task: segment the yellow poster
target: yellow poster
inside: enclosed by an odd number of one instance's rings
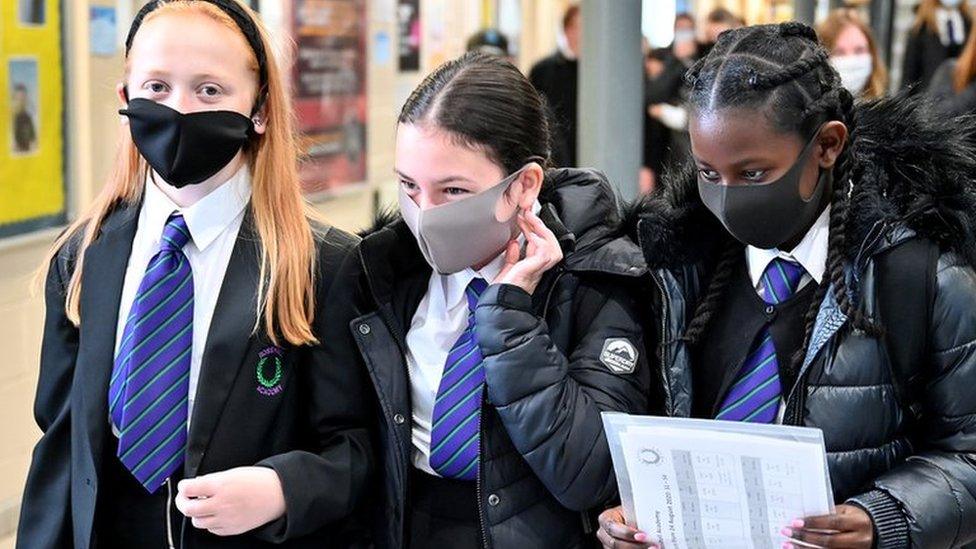
[[[65,210],[63,124],[63,101],[60,6],[58,0],[3,0],[0,4],[0,237],[62,223]]]

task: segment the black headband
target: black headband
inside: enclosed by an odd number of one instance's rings
[[[256,57],[258,63],[259,81],[259,96],[253,111],[258,112],[265,100],[268,80],[266,52],[255,22],[235,0],[194,0],[209,3],[217,7],[233,19],[245,37]],[[154,10],[166,4],[168,0],[154,0],[147,3],[136,15],[130,27],[125,44],[125,53],[127,57],[135,36],[145,17]]]

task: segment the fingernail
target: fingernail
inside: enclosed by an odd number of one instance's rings
[[[786,537],[792,537],[793,533],[793,531],[789,528],[784,528],[781,530],[781,534]]]
[[[791,526],[794,528],[803,528],[804,526],[804,521],[801,519],[796,519],[792,521]]]
[[[793,544],[788,542],[784,542],[782,545],[782,549],[793,549]]]
[[[634,535],[634,539],[637,541],[642,542],[647,541],[647,536],[644,532],[639,532]]]

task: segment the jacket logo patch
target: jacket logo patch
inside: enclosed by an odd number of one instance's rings
[[[283,349],[275,346],[271,346],[259,352],[259,360],[256,368],[257,388],[257,392],[265,396],[273,396],[279,394],[283,389],[281,383],[283,372],[282,358],[283,354]]]
[[[639,353],[633,344],[628,340],[624,338],[608,338],[605,342],[600,357],[600,362],[614,373],[619,374],[630,374],[634,372],[637,364]]]

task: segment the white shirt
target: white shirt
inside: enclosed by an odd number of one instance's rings
[[[499,274],[504,265],[504,252],[478,271],[469,268],[451,275],[441,275],[435,272],[431,275],[426,293],[414,315],[406,336],[407,351],[406,358],[412,398],[412,459],[415,467],[429,474],[439,476],[429,465],[432,417],[435,400],[449,351],[467,327],[469,310],[465,291],[469,283],[476,278],[481,278],[490,284]],[[537,214],[542,207],[537,203],[532,207]]]
[[[828,249],[830,205],[820,215],[795,248],[788,253],[775,249],[764,250],[751,246],[746,247],[746,258],[749,274],[753,284],[760,296],[764,294],[764,290],[761,286],[761,278],[766,269],[774,259],[779,258],[798,263],[804,268],[806,272],[801,279],[798,290],[814,279],[818,284],[822,281],[826,268],[826,262]]]
[[[829,239],[829,222],[830,206],[828,206],[817,219],[796,247],[788,253],[775,249],[764,250],[751,246],[746,246],[746,260],[750,278],[759,295],[764,297],[765,289],[761,283],[762,274],[774,259],[779,258],[798,263],[807,271],[801,278],[798,289],[802,288],[812,280],[820,284],[825,273]],[[782,423],[785,412],[785,401],[781,400],[777,416],[776,423]]]
[[[497,277],[504,265],[504,254],[500,254],[490,263],[478,271],[468,268],[463,271],[449,275],[432,274],[428,284],[427,292],[414,315],[406,337],[407,349],[406,359],[411,388],[412,406],[412,428],[413,462],[415,467],[433,475],[438,475],[429,465],[432,416],[435,399],[448,355],[454,344],[467,327],[469,310],[465,291],[469,283],[476,278],[481,278],[490,283]]]
[[[966,32],[965,23],[960,11],[957,9],[947,9],[941,8],[936,11],[937,26],[939,30],[940,40],[943,45],[947,46],[963,44],[966,38]],[[954,34],[953,35],[954,41],[950,42],[948,30],[948,24],[950,20],[952,22]]]
[[[151,176],[145,182],[145,194],[138,218],[138,224],[123,284],[116,335],[115,353],[117,354],[128,315],[150,260],[159,250],[162,233],[168,218],[174,212],[182,213],[189,229],[191,241],[182,249],[190,264],[193,276],[194,301],[192,341],[188,402],[188,418],[192,418],[197,383],[208,334],[216,303],[251,193],[251,177],[248,168],[244,167],[229,180],[189,207],[181,208],[171,201],[156,185]]]

